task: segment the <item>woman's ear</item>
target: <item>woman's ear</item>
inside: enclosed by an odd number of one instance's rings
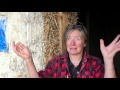
[[[87,43],[84,43],[84,47],[86,47]]]

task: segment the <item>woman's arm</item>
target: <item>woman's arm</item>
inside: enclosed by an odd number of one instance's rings
[[[33,61],[32,57],[28,48],[24,46],[21,42],[19,42],[16,44],[15,44],[14,40],[12,43],[12,47],[14,51],[18,56],[22,57],[25,61],[27,66],[28,72],[30,78],[39,78],[39,76],[36,69],[34,64]]]
[[[107,46],[104,45],[104,40],[102,39],[100,39],[100,49],[103,56],[105,67],[105,71],[104,78],[116,78],[116,75],[113,61],[114,57],[116,54],[116,53],[120,51],[120,34],[118,34],[114,40]]]

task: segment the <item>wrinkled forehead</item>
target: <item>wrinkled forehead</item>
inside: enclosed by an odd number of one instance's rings
[[[75,37],[76,36],[80,36],[81,38],[82,34],[82,31],[80,30],[74,29],[72,29],[68,31],[66,36],[69,37],[67,36],[72,36],[74,32]]]

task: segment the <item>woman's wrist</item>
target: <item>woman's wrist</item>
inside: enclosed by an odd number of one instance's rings
[[[106,62],[105,65],[105,69],[112,70],[114,69],[114,64],[111,62]]]
[[[114,70],[114,66],[105,66],[105,69],[110,70]]]
[[[25,59],[26,63],[28,63],[33,62],[32,57],[31,55],[29,58]]]
[[[104,63],[107,64],[113,64],[113,58],[104,58]]]
[[[110,59],[104,58],[105,69],[112,70],[114,70],[114,66],[113,59]]]

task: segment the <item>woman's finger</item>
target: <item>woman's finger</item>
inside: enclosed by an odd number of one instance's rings
[[[112,40],[112,44],[118,43],[117,42],[120,38],[120,34],[119,33],[113,41]]]
[[[118,45],[116,46],[120,45],[120,40],[114,45]]]

